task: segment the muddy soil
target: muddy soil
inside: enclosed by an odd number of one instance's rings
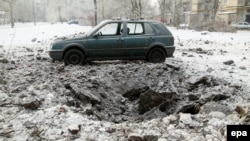
[[[205,76],[194,76],[186,73],[181,60],[170,58],[164,63],[154,64],[142,61],[117,61],[91,62],[82,66],[64,66],[62,62],[50,63],[50,58],[46,57],[39,57],[32,52],[27,55],[13,59],[1,64],[4,69],[1,73],[2,74],[1,82],[4,86],[0,89],[7,93],[8,97],[1,100],[1,106],[12,105],[16,105],[25,108],[22,110],[35,110],[47,108],[60,104],[72,107],[75,111],[87,116],[91,119],[119,123],[127,121],[133,121],[140,122],[180,112],[185,113],[196,114],[200,112],[200,108],[208,102],[225,100],[241,90],[239,86],[232,85],[227,82],[209,75]]]

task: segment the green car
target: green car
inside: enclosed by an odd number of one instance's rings
[[[145,59],[151,62],[155,63],[164,62],[167,57],[172,57],[175,50],[174,43],[174,38],[170,31],[163,24],[159,22],[154,21],[138,20],[105,20],[95,27],[88,33],[84,37],[65,40],[59,41],[54,42],[51,46],[49,53],[50,57],[54,60],[60,61],[64,60],[65,66],[70,64],[77,65],[82,64],[83,62],[95,60],[124,60]]]

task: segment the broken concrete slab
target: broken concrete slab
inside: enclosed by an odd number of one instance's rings
[[[173,62],[167,62],[166,65],[168,67],[178,71],[180,70],[180,65],[172,63]]]

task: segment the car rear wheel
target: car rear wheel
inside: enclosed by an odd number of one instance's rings
[[[79,50],[75,49],[72,49],[70,50],[65,53],[64,60],[65,65],[70,65],[68,64],[77,65],[81,65],[83,62],[85,58],[83,53]]]
[[[157,63],[164,62],[166,58],[166,54],[163,49],[159,48],[154,48],[151,50],[150,51],[147,57],[148,59],[148,61],[155,63]]]

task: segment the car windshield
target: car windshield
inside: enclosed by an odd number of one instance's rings
[[[91,35],[93,32],[102,26],[107,22],[105,21],[103,21],[89,31],[87,34],[87,36]]]

